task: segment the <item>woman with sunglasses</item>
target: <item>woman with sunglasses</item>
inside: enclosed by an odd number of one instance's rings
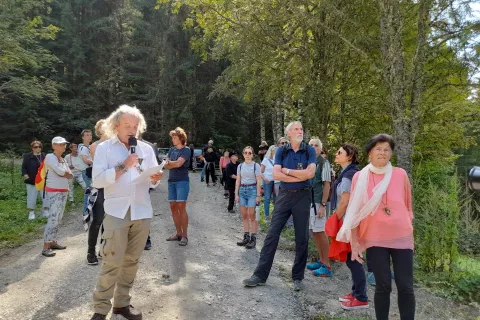
[[[47,203],[43,197],[43,192],[37,190],[35,186],[35,179],[38,169],[45,158],[46,154],[42,152],[42,146],[41,142],[35,140],[30,144],[32,151],[24,154],[22,165],[22,174],[27,191],[27,208],[30,210],[28,219],[31,220],[35,219],[35,210],[37,201],[37,197],[41,198],[44,211],[44,216],[48,218],[48,208]]]
[[[357,166],[358,152],[356,147],[350,144],[343,144],[338,150],[336,154],[335,162],[341,166],[342,170],[339,177],[333,184],[332,196],[330,200],[332,211],[336,215],[339,220],[344,218],[351,197],[350,193],[353,177],[359,170]],[[351,259],[352,255],[350,251],[347,255],[346,263],[351,272],[353,285],[351,293],[339,298],[342,308],[349,310],[367,308],[369,307],[367,292],[367,288],[365,271],[363,266],[360,262]]]
[[[235,191],[235,201],[240,204],[244,229],[244,237],[242,241],[237,242],[237,245],[244,246],[248,249],[253,249],[256,245],[256,236],[258,232],[258,223],[255,216],[255,206],[260,203],[262,175],[260,165],[253,161],[254,151],[251,146],[246,146],[243,151],[244,162],[237,167],[237,175]]]
[[[352,249],[351,262],[359,264],[363,263],[362,252],[366,249],[369,261],[374,274],[376,283],[374,300],[376,319],[385,320],[389,319],[390,299],[392,288],[390,264],[391,259],[395,273],[395,281],[398,293],[398,304],[401,320],[413,320],[415,316],[415,300],[413,284],[413,253],[414,247],[411,185],[405,169],[393,167],[390,161],[395,145],[393,138],[387,134],[380,134],[373,137],[366,146],[366,151],[370,163],[353,177],[350,201],[345,217],[343,225],[337,235],[337,241],[350,242]]]

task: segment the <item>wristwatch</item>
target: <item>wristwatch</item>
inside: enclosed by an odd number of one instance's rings
[[[321,202],[320,204],[324,207],[326,207],[327,203],[328,202]]]
[[[121,170],[122,173],[124,173],[128,171],[128,170],[125,165],[124,163],[120,163],[116,165],[115,168],[116,169]]]

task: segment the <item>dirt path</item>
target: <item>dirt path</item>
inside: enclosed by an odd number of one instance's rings
[[[143,311],[145,319],[306,319],[319,314],[330,316],[347,317],[356,313],[346,313],[339,308],[338,295],[348,293],[350,282],[348,271],[344,265],[339,265],[332,279],[315,278],[308,272],[305,279],[306,291],[299,293],[293,293],[290,278],[290,271],[293,253],[287,250],[277,252],[273,270],[266,286],[253,289],[244,289],[240,283],[243,278],[250,276],[257,262],[263,239],[261,235],[256,250],[246,250],[234,244],[243,234],[239,214],[226,214],[226,204],[220,189],[208,188],[198,182],[198,175],[192,175],[191,190],[188,207],[190,220],[189,245],[185,248],[164,240],[172,233],[173,225],[167,202],[166,182],[151,194],[155,213],[151,233],[154,249],[144,252],[132,296],[132,304]],[[40,256],[41,240],[33,242],[7,252],[0,259],[0,319],[89,319],[91,315],[91,298],[99,267],[85,264],[87,239],[78,214],[65,220],[59,236],[69,248],[50,260]],[[473,319],[480,314],[475,308],[456,305],[417,288],[417,319]],[[392,319],[399,319],[396,307],[396,297],[392,297]],[[373,316],[373,307],[355,315]],[[373,290],[369,288],[369,297],[373,301]],[[289,243],[282,243],[282,247],[288,247]]]

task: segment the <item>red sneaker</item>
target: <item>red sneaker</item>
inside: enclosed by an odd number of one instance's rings
[[[349,294],[348,294],[342,297],[339,297],[339,301],[342,302],[347,302],[351,301],[355,299],[355,298],[351,293]]]
[[[369,304],[367,300],[367,302],[363,302],[358,300],[355,298],[354,299],[348,302],[342,302],[342,308],[346,310],[352,310],[369,308]]]

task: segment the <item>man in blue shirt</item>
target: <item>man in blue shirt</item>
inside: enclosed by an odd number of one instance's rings
[[[257,267],[253,274],[250,278],[243,280],[243,286],[254,287],[258,285],[264,285],[270,272],[282,229],[290,216],[293,216],[295,232],[296,254],[292,270],[292,277],[295,291],[301,291],[308,254],[308,232],[311,200],[311,184],[309,180],[314,177],[316,167],[315,163],[316,157],[314,148],[303,142],[303,126],[298,120],[288,124],[285,130],[290,142],[278,148],[275,155],[274,172],[274,179],[281,181],[279,194],[276,200],[269,231],[264,242]]]

